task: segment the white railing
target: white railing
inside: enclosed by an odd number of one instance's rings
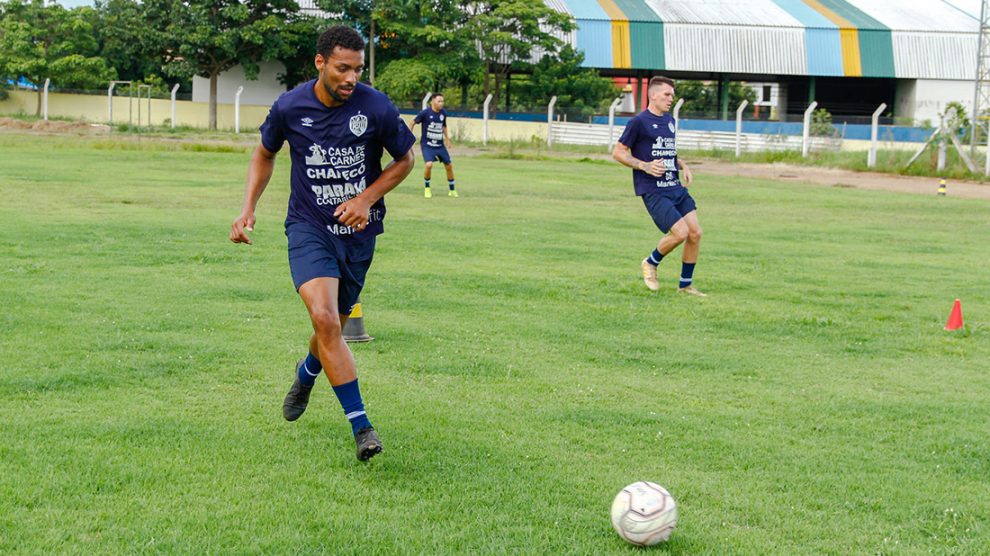
[[[760,134],[711,131],[699,131],[679,130],[676,142],[678,149],[703,150],[720,149],[735,150],[738,143],[739,152],[753,152],[799,150],[804,149],[805,139],[800,136]],[[610,132],[609,125],[568,122],[553,122],[548,143],[591,145],[607,145],[616,139],[614,133],[621,131],[621,127]],[[807,144],[810,151],[835,151],[841,148],[842,140],[838,138],[824,137],[808,137]]]

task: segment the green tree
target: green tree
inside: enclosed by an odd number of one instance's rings
[[[4,73],[15,78],[22,77],[39,86],[36,115],[41,115],[42,95],[42,85],[48,77],[57,88],[89,88],[105,84],[116,76],[115,70],[102,58],[98,56],[98,46],[91,24],[77,12],[68,10],[57,4],[45,5],[44,0],[12,0],[0,6],[0,55]]]
[[[242,66],[249,79],[256,78],[259,70],[258,63],[290,55],[297,44],[299,27],[303,20],[299,15],[299,5],[293,0],[145,0],[142,5],[152,27],[156,32],[155,44],[160,45],[166,74],[174,77],[191,78],[194,74],[210,80],[209,128],[217,129],[217,83],[220,74],[238,65]]]
[[[580,119],[603,111],[613,99],[618,96],[618,90],[612,81],[602,77],[593,69],[580,67],[584,57],[583,53],[577,51],[567,44],[560,51],[559,60],[547,55],[535,66],[528,82],[521,87],[521,94],[533,103],[543,106],[554,95],[558,96],[557,107],[571,119]]]
[[[120,80],[140,81],[163,76],[161,57],[158,55],[162,49],[161,41],[162,35],[152,28],[149,20],[145,15],[145,7],[136,0],[96,0],[94,8],[80,8],[81,15],[91,22],[99,47],[100,54],[116,71]]]
[[[676,81],[675,93],[678,98],[683,98],[685,101],[680,112],[709,117],[717,117],[720,109],[718,93],[718,84],[714,82],[709,82],[686,80]],[[730,113],[735,110],[743,100],[747,100],[751,103],[755,101],[756,97],[755,91],[741,82],[729,82],[729,101]]]
[[[494,75],[494,104],[498,106],[502,80],[509,72],[515,70],[528,70],[532,65],[530,61],[534,51],[540,52],[554,60],[564,43],[554,34],[573,30],[575,25],[571,16],[552,9],[542,2],[533,2],[526,0],[492,0],[487,2],[473,1],[463,1],[464,10],[470,15],[467,24],[467,30],[480,49],[485,68],[485,94],[492,92],[488,75]]]

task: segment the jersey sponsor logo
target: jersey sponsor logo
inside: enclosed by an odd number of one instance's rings
[[[315,121],[311,118],[307,117],[303,117],[301,120],[301,125],[305,127],[312,127],[313,122]]]
[[[356,115],[351,117],[349,121],[349,127],[351,132],[356,136],[360,136],[367,130],[368,120],[366,116],[359,113]]]

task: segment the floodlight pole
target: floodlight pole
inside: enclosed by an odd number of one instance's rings
[[[887,108],[886,103],[881,103],[872,116],[871,127],[871,145],[868,156],[868,168],[874,168],[876,164],[877,156],[878,128],[880,114]]]
[[[622,97],[617,97],[611,104],[609,108],[608,123],[608,150],[611,151],[614,144],[614,128],[615,112],[622,100]]]
[[[425,96],[423,97],[422,102],[422,108],[420,109],[424,110],[427,108],[432,92],[427,92]]]
[[[736,125],[735,148],[735,154],[736,158],[740,157],[741,151],[742,116],[743,112],[748,105],[749,101],[744,99],[740,104],[736,111]]]
[[[552,133],[553,125],[554,107],[557,101],[557,97],[555,94],[551,99],[548,105],[547,120],[548,125],[547,136],[547,145],[551,147],[553,142]]]
[[[239,133],[240,123],[240,98],[244,88],[243,86],[239,86],[235,94],[235,133]]]
[[[49,106],[48,97],[50,81],[50,78],[46,78],[44,85],[43,92],[43,114],[44,120],[48,121],[48,108]]]
[[[484,102],[483,109],[483,145],[487,145],[488,133],[489,109],[489,105],[493,98],[493,94],[488,94]]]
[[[673,109],[673,115],[675,126],[675,137],[679,127],[679,112],[684,103],[684,98],[679,98],[675,105]]]
[[[804,113],[803,123],[802,146],[802,157],[808,157],[810,149],[810,129],[812,114],[818,104],[817,101],[813,101],[808,107]]]
[[[179,84],[175,84],[171,91],[171,127],[174,129],[176,126],[176,100],[177,92],[179,88]]]

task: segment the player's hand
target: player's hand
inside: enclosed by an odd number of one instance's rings
[[[230,240],[235,243],[241,243],[252,244],[252,241],[245,231],[253,231],[253,227],[256,221],[256,219],[253,213],[243,213],[235,218],[231,225]]]
[[[690,186],[693,181],[693,177],[692,173],[690,169],[686,164],[682,164],[681,170],[681,174],[684,178],[683,183],[684,186]]]
[[[448,140],[447,142],[446,140],[446,148],[448,149],[452,149],[453,146],[452,141]]]
[[[369,220],[370,204],[359,196],[357,196],[337,206],[333,216],[342,224],[350,227],[358,231],[365,229]]]
[[[661,177],[666,173],[667,169],[664,165],[661,160],[652,160],[654,161],[644,162],[642,165],[641,170],[650,175],[656,177]]]

